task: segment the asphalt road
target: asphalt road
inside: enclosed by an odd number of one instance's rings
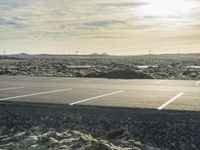
[[[10,76],[0,76],[0,102],[21,102],[44,103],[50,103],[72,105],[85,105],[104,106],[123,107],[144,108],[157,109],[159,112],[166,109],[181,110],[200,111],[200,81],[172,80],[131,80],[111,79],[89,78],[67,78],[45,77],[36,77]]]

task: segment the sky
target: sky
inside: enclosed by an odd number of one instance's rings
[[[104,1],[100,0],[0,0],[0,55],[5,50],[7,54],[19,53],[42,54],[46,53],[53,54],[74,54],[77,50],[79,54],[102,53],[106,53],[114,55],[131,55],[146,54],[150,51],[155,54],[170,53],[200,53],[200,0],[108,0]]]

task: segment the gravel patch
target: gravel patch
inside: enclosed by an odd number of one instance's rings
[[[18,103],[2,103],[0,106],[0,149],[16,150],[20,149],[29,150],[40,150],[47,149],[52,150],[61,149],[74,150],[78,149],[83,150],[158,150],[160,149],[167,150],[175,149],[180,150],[200,150],[200,112],[162,111],[146,109],[135,109],[103,107],[75,106],[46,105]]]

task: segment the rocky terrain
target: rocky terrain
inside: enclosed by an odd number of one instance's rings
[[[79,55],[75,56],[71,55],[33,55],[21,54],[19,55],[12,55],[4,57],[0,55],[0,75],[14,75],[37,76],[46,76],[69,77],[98,77],[111,78],[134,79],[172,79],[195,80],[200,80],[200,54],[190,54],[158,55],[129,56],[125,56],[93,55]],[[148,66],[143,68],[137,66]],[[198,67],[191,67],[196,66]]]
[[[115,108],[110,108],[82,106],[70,106],[50,105],[15,103],[16,104],[8,103],[0,103],[0,149],[5,150],[54,150],[58,149],[73,150],[81,149],[79,150],[161,150],[199,150],[200,148],[200,116],[199,112],[164,111],[159,112],[155,110],[141,109]]]
[[[81,106],[68,106],[20,103],[8,103],[0,102],[0,150],[61,150],[117,150],[200,150],[200,112],[161,111],[146,109],[118,108]],[[0,75],[6,75],[45,76],[68,77],[87,77],[110,78],[135,79],[173,79],[196,80],[200,80],[200,54],[176,55],[163,55],[141,56],[110,56],[106,55],[98,56],[94,55],[74,56],[34,55],[20,54],[22,55],[4,56],[0,56]]]

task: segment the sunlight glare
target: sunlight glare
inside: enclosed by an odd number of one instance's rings
[[[145,0],[146,4],[147,2],[148,4],[141,7],[141,11],[140,11],[144,16],[161,17],[173,17],[181,15],[190,13],[195,4],[193,2],[185,0]]]

